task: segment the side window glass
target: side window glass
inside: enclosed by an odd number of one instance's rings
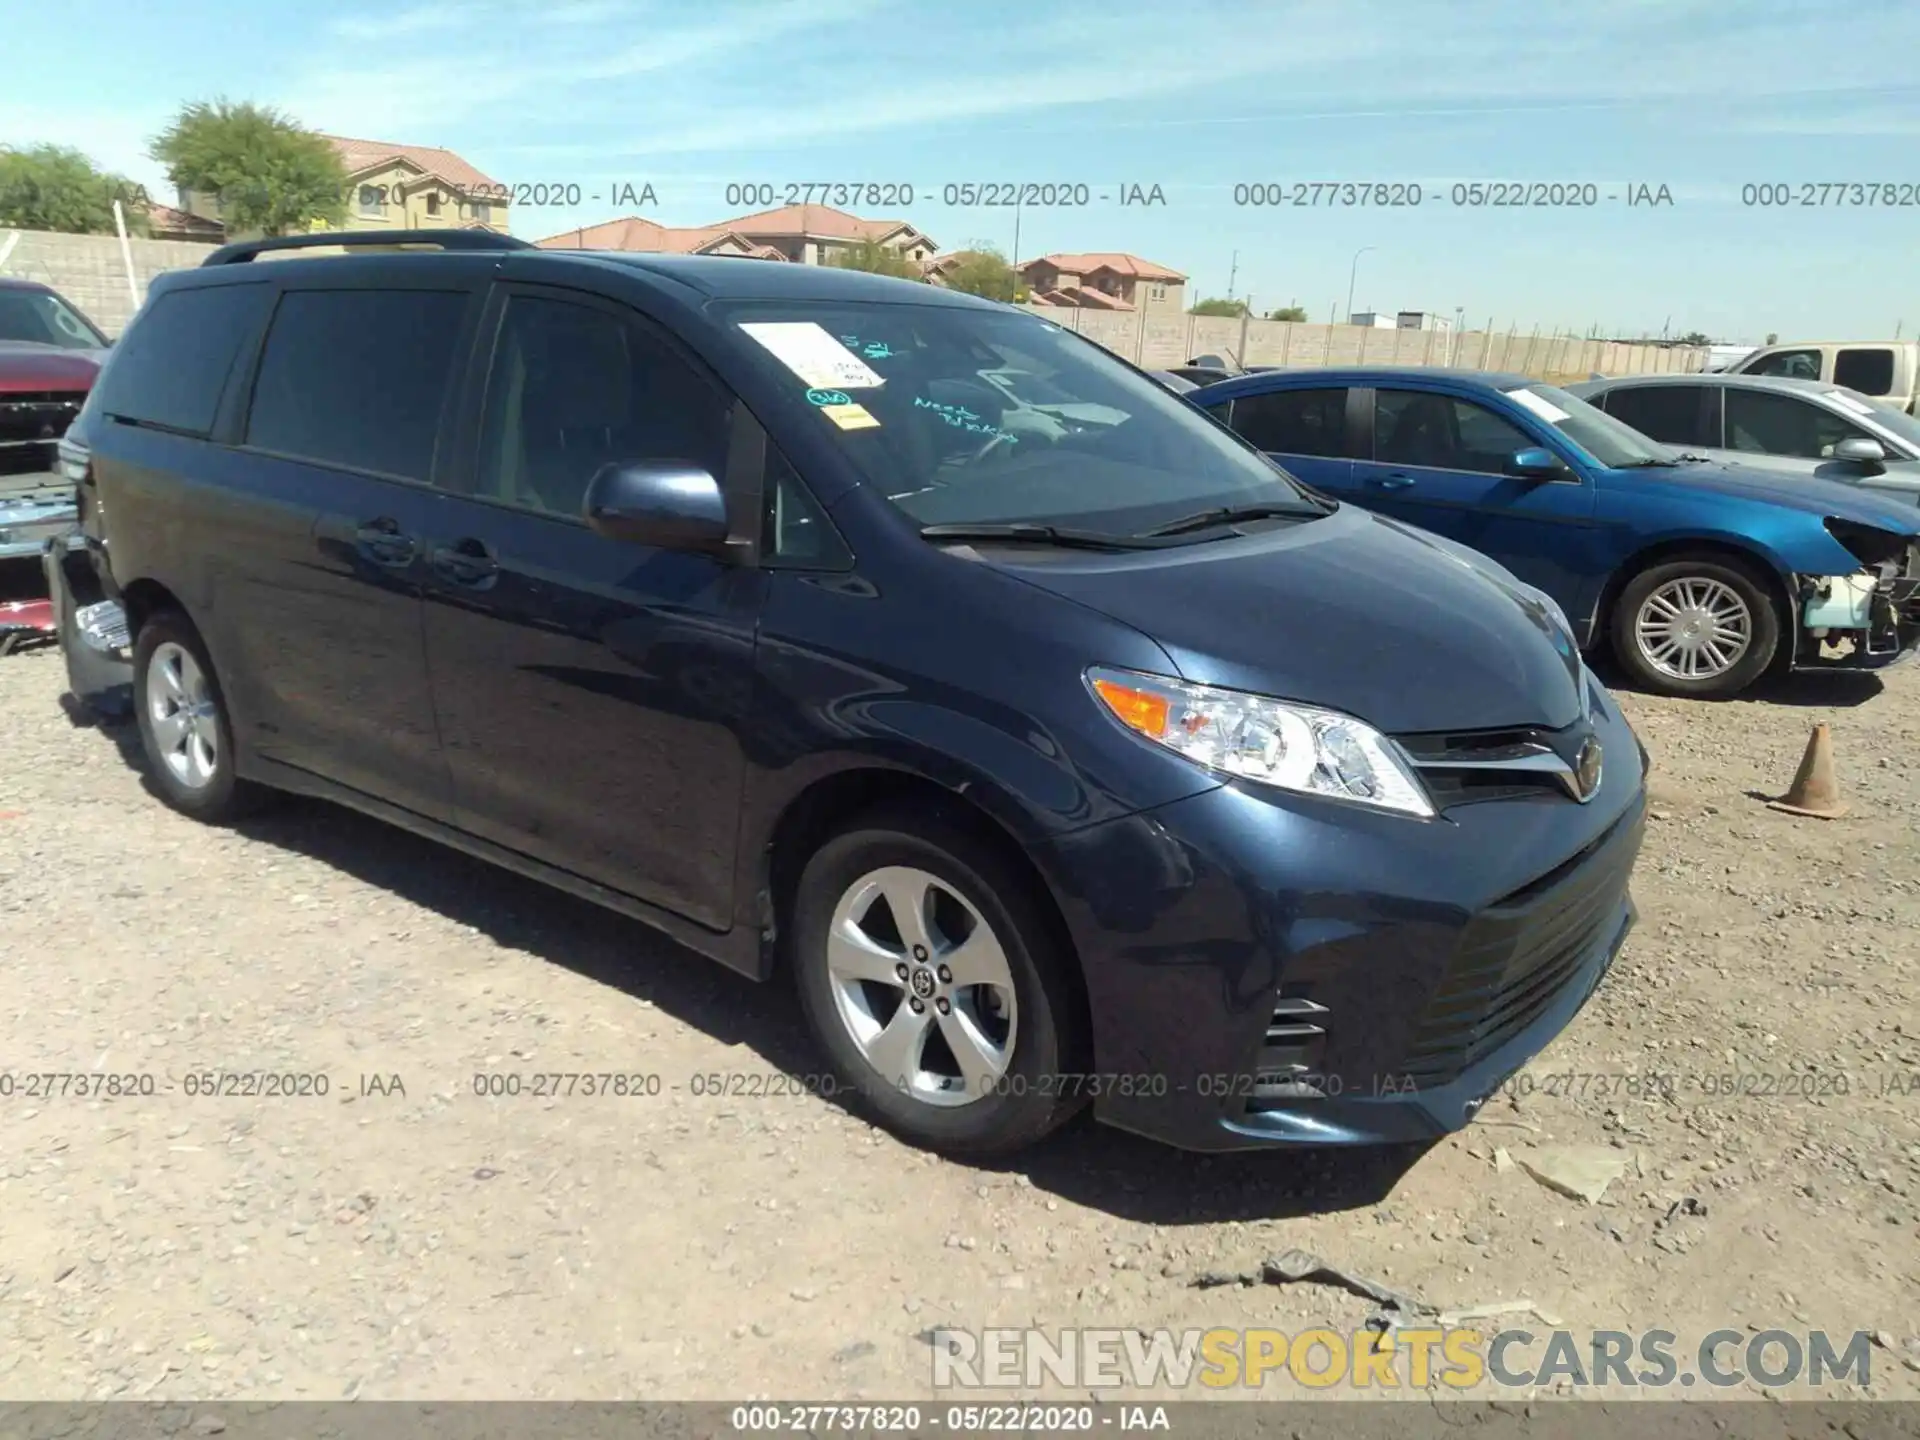
[[[1696,386],[1647,385],[1617,389],[1606,396],[1608,412],[1644,435],[1666,444],[1693,446],[1712,444],[1702,432],[1702,389]]]
[[[1478,405],[1427,392],[1383,390],[1377,393],[1375,416],[1375,460],[1381,463],[1501,474],[1514,452],[1537,444],[1516,426]]]
[[[1347,453],[1345,430],[1346,388],[1294,390],[1242,397],[1233,403],[1232,425],[1248,442],[1265,452],[1339,458]]]
[[[1866,432],[1822,408],[1785,395],[1734,389],[1726,395],[1726,422],[1729,448],[1740,451],[1810,459],[1830,458],[1839,441],[1851,438],[1868,438]]]
[[[246,435],[248,446],[323,464],[425,482],[431,475],[433,451],[468,297],[463,291],[369,290],[286,291],[276,309],[257,373]]]
[[[764,553],[767,564],[802,569],[844,569],[852,558],[829,519],[781,453],[769,445],[767,461],[765,535]]]
[[[240,345],[252,337],[274,294],[270,284],[212,285],[179,289],[158,296],[111,352],[94,395],[99,413],[201,436],[208,434]]]
[[[1820,353],[1817,349],[1783,351],[1767,357],[1744,369],[1742,373],[1813,380],[1820,379]]]
[[[517,294],[508,299],[488,384],[476,478],[478,495],[551,515],[580,519],[588,483],[604,465],[623,462],[680,460],[724,478],[728,428],[727,399],[685,360],[639,322],[597,307]]]
[[[1886,348],[1841,349],[1835,357],[1834,384],[1872,396],[1885,396],[1894,389],[1894,351]]]

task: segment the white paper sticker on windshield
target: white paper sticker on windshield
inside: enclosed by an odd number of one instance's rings
[[[1506,392],[1511,399],[1540,418],[1552,424],[1556,424],[1569,418],[1568,414],[1531,390],[1525,388]]]
[[[1873,407],[1837,390],[1823,391],[1823,398],[1855,414],[1870,417],[1876,414]]]
[[[809,388],[857,389],[881,387],[885,380],[860,358],[818,324],[810,322],[759,322],[742,324],[740,328],[780,360]]]

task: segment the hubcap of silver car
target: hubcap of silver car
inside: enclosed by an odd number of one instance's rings
[[[922,1101],[939,1106],[960,1106],[978,1099],[1006,1076],[1017,1036],[1017,1010],[1011,968],[1000,942],[978,910],[937,877],[911,866],[876,868],[847,888],[834,911],[827,941],[827,964],[836,1011],[863,1057],[890,1085]]]
[[[1681,577],[1659,587],[1645,599],[1636,618],[1635,633],[1640,652],[1651,666],[1667,676],[1688,680],[1710,679],[1726,673],[1740,661],[1752,642],[1752,615],[1744,599],[1728,585],[1706,577]]]
[[[219,740],[216,708],[205,675],[191,653],[177,643],[165,642],[156,647],[148,662],[147,697],[150,726],[160,757],[177,781],[191,789],[205,788],[216,777],[219,760]]]

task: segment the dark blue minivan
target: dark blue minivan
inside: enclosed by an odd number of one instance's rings
[[[184,813],[221,823],[278,790],[341,802],[638,917],[753,978],[784,974],[842,1082],[872,1116],[922,1145],[981,1154],[1029,1144],[1078,1111],[1189,1148],[1424,1140],[1458,1127],[1582,1007],[1630,929],[1629,875],[1642,838],[1644,753],[1551,599],[1479,555],[1380,515],[1323,499],[1154,380],[1044,318],[936,288],[830,268],[731,259],[546,251],[476,231],[242,243],[156,282],[67,440],[86,541],[55,569],[88,620],[75,645],[126,630],[140,731],[159,794]]]

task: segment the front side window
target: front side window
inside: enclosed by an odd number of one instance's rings
[[[107,344],[105,337],[86,318],[51,291],[0,287],[0,341],[11,340],[72,349],[99,349]]]
[[[1706,433],[1705,387],[1694,385],[1645,385],[1624,387],[1610,392],[1605,397],[1605,412],[1652,439],[1669,445],[1717,448],[1719,441]]]
[[[1291,390],[1240,397],[1231,402],[1230,423],[1233,429],[1263,452],[1335,458],[1346,454],[1345,415],[1348,391],[1343,388]]]
[[[997,308],[869,301],[823,303],[756,301],[716,305],[770,381],[811,409],[811,421],[867,482],[920,524],[1043,523],[1127,535],[1216,506],[1285,505],[1311,517],[1326,512],[1282,471],[1149,377],[1134,371],[1098,347],[1037,316]]]
[[[727,398],[664,342],[636,320],[598,307],[534,296],[513,295],[503,318],[488,385],[477,478],[479,496],[556,516],[581,520],[587,486],[598,470],[609,463],[679,461],[723,477],[728,429]]]
[[[1850,348],[1840,350],[1836,355],[1833,384],[1873,396],[1885,396],[1894,389],[1895,352],[1887,348]]]
[[[1381,463],[1502,475],[1515,452],[1535,446],[1535,442],[1514,424],[1471,402],[1429,392],[1381,390],[1376,395],[1374,459]]]
[[[1811,380],[1820,380],[1821,354],[1816,348],[1776,352],[1742,368],[1741,373]]]
[[[246,434],[248,446],[321,464],[420,481],[430,479],[435,442],[468,296],[460,292],[356,289],[285,292],[276,310],[260,360]]]
[[[1811,459],[1831,458],[1835,447],[1845,439],[1874,437],[1828,410],[1787,395],[1755,390],[1729,390],[1726,399],[1726,426],[1729,448],[1739,451]]]

